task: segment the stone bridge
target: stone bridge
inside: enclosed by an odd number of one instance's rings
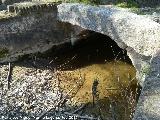
[[[29,2],[25,2],[23,3],[19,3],[7,6],[7,10],[5,11],[1,11],[0,14],[0,62],[10,61],[14,61],[15,60],[20,56],[26,54],[38,52],[42,52],[47,50],[55,45],[65,42],[70,38],[71,31],[73,31],[71,25],[57,21],[57,5],[58,3]]]
[[[120,47],[127,50],[127,53],[132,61],[133,64],[137,70],[137,76],[140,82],[143,87],[142,91],[137,107],[134,118],[136,120],[159,120],[160,118],[160,74],[160,65],[159,67],[160,61],[160,24],[142,16],[137,15],[133,13],[112,8],[102,8],[90,6],[75,4],[62,4],[58,6],[58,19],[61,21],[70,23],[74,25],[82,27],[83,29],[87,29],[93,31],[104,34],[108,36],[114,40]]]
[[[137,77],[140,83],[143,87],[137,107],[134,118],[136,120],[159,120],[160,118],[160,69],[159,65],[160,61],[160,55],[159,51],[160,45],[160,24],[148,18],[143,17],[126,11],[115,8],[109,7],[102,7],[90,6],[78,4],[61,4],[57,3],[29,2],[14,4],[8,6],[6,11],[1,11],[0,14],[0,62],[5,62],[12,61],[16,60],[19,56],[26,54],[39,52],[43,52],[49,49],[54,45],[58,45],[65,42],[70,42],[73,44],[77,42],[78,36],[81,31],[86,30],[95,31],[95,32],[104,34],[108,36],[117,43],[120,48],[127,50],[127,53],[136,69],[137,69]]]

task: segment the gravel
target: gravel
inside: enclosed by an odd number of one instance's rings
[[[62,95],[59,90],[59,89],[56,85],[57,80],[56,79],[55,74],[52,69],[45,68],[43,69],[33,67],[14,65],[15,66],[12,65],[13,69],[12,72],[12,76],[10,84],[10,89],[8,89],[8,85],[7,76],[9,71],[8,66],[9,65],[2,65],[1,63],[0,68],[0,117],[1,115],[0,120],[17,119],[24,119],[22,120],[31,119],[35,119],[39,116],[44,112],[55,106],[55,102],[59,101]],[[36,63],[39,64],[41,63]]]

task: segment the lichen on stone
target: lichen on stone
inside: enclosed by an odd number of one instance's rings
[[[1,58],[5,57],[8,53],[9,51],[5,48],[1,49],[3,48],[0,48],[0,58]]]

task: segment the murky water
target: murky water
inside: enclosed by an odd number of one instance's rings
[[[138,90],[138,86],[137,81],[135,77],[136,70],[131,64],[130,60],[126,54],[126,52],[118,47],[115,42],[114,42],[109,38],[100,34],[94,33],[86,39],[82,40],[80,43],[73,47],[68,45],[62,47],[54,56],[54,62],[57,68],[60,72],[59,73],[60,86],[64,93],[71,91],[69,94],[70,101],[69,103],[73,106],[79,106],[83,104],[87,104],[81,112],[82,115],[91,115],[95,117],[98,117],[104,120],[131,120],[136,104]]]

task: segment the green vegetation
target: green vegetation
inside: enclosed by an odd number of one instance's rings
[[[116,6],[124,8],[138,8],[140,6],[133,0],[125,0],[127,1],[122,0],[118,0],[116,4]]]
[[[8,53],[9,51],[6,49],[0,49],[0,58],[1,58],[5,57]]]
[[[131,10],[130,8],[131,12],[142,15],[144,15],[144,13],[139,10],[141,9],[137,8],[131,8]]]
[[[65,0],[65,2],[74,3],[81,3],[95,5],[99,5],[101,0]],[[55,2],[60,1],[64,2],[64,0],[43,0],[46,2]]]
[[[149,75],[149,74],[151,70],[149,65],[146,65],[142,67],[141,71],[142,75]]]
[[[119,7],[126,8],[137,8],[140,6],[133,0],[118,0],[115,2],[112,3]],[[102,1],[103,0],[66,0],[66,2],[75,3],[81,3],[95,5],[100,5]],[[54,2],[57,0],[46,0],[48,1],[52,2],[50,1]],[[58,0],[60,1],[62,0]],[[63,0],[62,1],[63,3]]]
[[[71,2],[80,3],[88,4],[95,5],[99,5],[100,4],[100,0],[69,0],[69,2],[73,3]]]

